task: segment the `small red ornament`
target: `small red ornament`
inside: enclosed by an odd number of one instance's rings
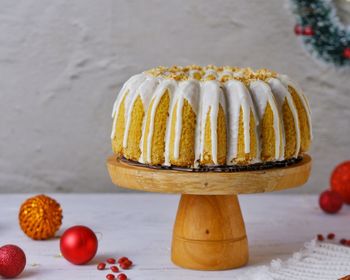
[[[6,245],[0,248],[0,275],[6,278],[13,278],[18,276],[24,270],[26,263],[26,258],[25,254],[22,249],[15,245]]]
[[[79,265],[87,263],[94,257],[97,251],[98,246],[98,242],[95,234],[92,230],[87,227],[83,226],[73,226],[65,231],[62,236],[60,240],[60,249],[62,254],[65,259],[74,264]]]
[[[104,270],[106,266],[106,264],[104,263],[100,263],[97,265],[97,269],[100,270]]]
[[[350,204],[350,161],[346,161],[336,166],[336,167],[332,173],[331,178],[331,189],[341,195],[345,203]]]
[[[350,59],[350,47],[346,47],[343,51],[343,56],[348,59]]]
[[[307,36],[313,36],[315,34],[313,28],[311,26],[307,26],[305,27],[304,28],[302,34],[302,35]]]
[[[127,276],[123,273],[122,273],[118,275],[117,278],[119,280],[127,280]]]
[[[294,28],[294,33],[297,35],[302,35],[303,33],[303,28],[300,24],[296,24]]]
[[[342,198],[337,192],[327,190],[323,192],[322,192],[319,198],[319,204],[322,210],[326,212],[327,213],[333,214],[338,212],[342,207],[343,203],[343,199]]]

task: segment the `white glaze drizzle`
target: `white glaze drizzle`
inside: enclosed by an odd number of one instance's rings
[[[294,156],[295,157],[297,157],[299,153],[300,149],[300,141],[301,143],[300,134],[299,124],[298,113],[296,107],[291,95],[286,87],[279,79],[275,78],[271,78],[266,81],[269,85],[271,88],[273,94],[274,94],[280,113],[281,116],[283,116],[283,104],[286,100],[292,113],[295,126],[296,136],[296,150]],[[282,126],[283,132],[283,146],[284,148],[286,142],[285,139],[284,126]],[[282,121],[283,123],[283,119],[282,117]]]
[[[151,110],[149,128],[149,132],[146,139],[147,143],[146,142],[147,148],[147,154],[146,156],[147,162],[151,162],[152,138],[153,138],[154,126],[155,113],[157,109],[159,103],[166,91],[168,91],[170,99],[170,103],[172,103],[173,96],[177,86],[177,82],[173,80],[168,80],[162,79],[164,80],[161,80],[156,90],[152,99],[154,101],[151,108],[149,109]],[[167,120],[167,122],[169,118],[168,116]],[[166,146],[167,149],[167,143],[165,146]],[[169,108],[168,111],[169,113]]]
[[[135,82],[131,83],[128,89],[129,92],[125,98],[125,124],[126,122],[123,140],[123,148],[127,148],[127,143],[132,116],[131,116],[133,108],[134,108],[134,104],[139,95],[138,87],[144,82],[147,77],[145,74],[139,79],[136,79]]]
[[[279,111],[276,105],[276,101],[273,95],[269,86],[264,82],[260,80],[252,80],[249,86],[252,96],[252,98],[260,120],[262,120],[266,109],[267,104],[270,104],[273,114],[273,123],[275,138],[275,160],[281,160],[284,158],[281,154],[281,133],[280,128],[281,130],[280,118]],[[259,120],[259,134],[261,134],[261,123]]]
[[[180,82],[177,90],[175,95],[176,99],[175,104],[177,104],[176,113],[175,133],[174,148],[174,158],[177,159],[179,158],[180,147],[180,143],[182,128],[182,113],[184,104],[184,100],[188,101],[197,117],[198,113],[198,107],[199,89],[199,85],[197,81],[191,80],[189,81]]]
[[[114,118],[113,123],[111,138],[113,139],[115,135],[116,123],[118,117],[119,109],[120,111],[120,106],[125,96],[130,94],[130,92],[136,91],[137,88],[140,83],[144,80],[145,80],[146,76],[144,73],[140,73],[131,77],[131,78],[127,80],[120,91],[116,100],[113,106],[112,114],[112,118]],[[127,109],[126,104],[125,102],[125,107],[127,111]]]
[[[201,83],[201,118],[201,139],[200,146],[201,156],[201,160],[203,160],[204,148],[204,143],[206,118],[209,110],[210,110],[209,121],[210,119],[211,135],[211,154],[213,163],[217,165],[218,164],[217,157],[217,120],[219,108],[219,105],[221,105],[224,111],[226,117],[226,104],[224,95],[223,90],[220,83],[216,80],[212,80]]]
[[[290,86],[293,88],[303,104],[303,106],[305,109],[307,117],[309,128],[310,134],[310,138],[312,141],[313,137],[312,126],[311,117],[311,113],[310,106],[308,100],[305,95],[303,91],[296,82],[293,81],[286,75],[279,74],[278,77],[281,81],[283,83],[284,83],[286,87]]]
[[[137,91],[138,91],[142,101],[144,108],[145,115],[143,119],[142,126],[142,134],[139,147],[140,147],[141,153],[139,160],[139,162],[144,163],[143,156],[143,146],[145,134],[145,126],[147,118],[147,112],[149,108],[152,97],[153,97],[158,85],[159,85],[160,80],[159,78],[147,77],[139,87]]]
[[[207,69],[205,70],[204,79],[210,75],[211,75],[217,78],[218,76],[218,75],[217,71],[216,71],[212,69]]]
[[[241,82],[237,80],[229,80],[225,85],[226,98],[227,102],[227,138],[228,136],[227,142],[229,143],[227,146],[227,163],[228,165],[233,163],[237,156],[238,146],[239,117],[240,113],[240,109],[242,108],[243,118],[244,131],[244,135],[245,153],[250,153],[250,112],[252,112],[257,126],[259,122],[253,104],[250,94],[246,86]],[[258,145],[258,137],[256,140]],[[259,155],[259,151],[256,153]]]
[[[226,70],[222,71],[220,74],[219,72],[218,79],[220,80],[225,76],[229,76],[230,78],[233,77],[233,72],[228,70]]]

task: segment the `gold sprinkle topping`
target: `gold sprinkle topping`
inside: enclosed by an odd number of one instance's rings
[[[252,80],[266,80],[277,76],[276,72],[263,68],[262,69],[254,70],[248,67],[247,68],[243,68],[228,66],[218,67],[214,65],[208,65],[203,67],[196,65],[181,66],[173,65],[175,66],[168,67],[160,66],[146,71],[146,73],[154,77],[159,77],[167,79],[172,79],[178,81],[183,81],[193,79],[201,81],[217,80],[224,83],[230,80],[238,80],[243,82],[247,84]]]
[[[216,80],[216,76],[212,74],[211,74],[209,75],[208,75],[205,77],[203,78],[207,81],[212,80]]]

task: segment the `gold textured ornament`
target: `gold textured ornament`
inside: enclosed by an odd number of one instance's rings
[[[62,210],[59,203],[55,200],[45,195],[38,195],[27,200],[21,205],[19,213],[19,223],[21,228],[26,235],[35,240],[44,240],[53,237],[62,224]]]

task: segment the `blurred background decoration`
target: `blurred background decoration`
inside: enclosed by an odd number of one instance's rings
[[[122,191],[113,186],[108,176],[105,164],[106,157],[111,154],[110,135],[112,122],[111,117],[112,105],[123,82],[133,74],[158,65],[169,65],[206,64],[249,66],[255,68],[266,67],[291,76],[300,84],[309,98],[313,115],[314,142],[311,154],[314,160],[313,173],[310,181],[305,187],[296,189],[296,192],[319,192],[329,186],[329,178],[331,171],[336,164],[350,158],[350,114],[349,73],[320,65],[301,47],[294,34],[295,18],[287,7],[291,0],[251,1],[220,0],[216,1],[183,0],[173,1],[151,0],[146,1],[138,0],[81,0],[73,1],[3,0],[0,6],[0,192],[111,192]],[[349,66],[349,60],[341,56],[341,49],[348,46],[343,41],[337,45],[337,52],[331,58],[330,65]],[[349,42],[348,22],[343,21],[344,30],[333,35],[333,43],[339,34]],[[316,37],[324,34],[312,29],[312,36],[302,36],[303,40],[317,45]],[[306,1],[292,3],[322,3],[326,9],[334,5],[329,1]],[[329,12],[326,23],[330,26],[336,26],[333,12]],[[307,19],[298,17],[298,24],[308,24]],[[326,11],[320,5],[317,11]]]
[[[337,0],[333,1],[327,0],[317,0],[313,1],[303,0],[292,0],[293,11],[297,18],[297,23],[294,30],[296,35],[301,37],[306,49],[318,59],[326,63],[333,65],[338,68],[346,67],[350,67],[350,0]]]

